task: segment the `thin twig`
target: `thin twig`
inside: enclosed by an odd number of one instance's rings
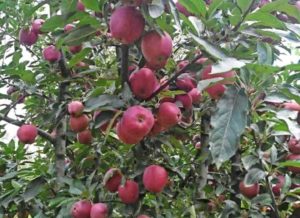
[[[248,9],[246,10],[238,24],[232,29],[233,32],[237,31],[240,27],[244,21],[254,5],[256,1],[257,0],[252,0],[252,1]]]

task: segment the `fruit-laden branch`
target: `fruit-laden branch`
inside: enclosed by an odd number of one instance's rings
[[[0,120],[2,120],[8,123],[18,126],[21,126],[25,123],[24,122],[13,119],[8,117],[1,114],[0,115]],[[54,144],[55,140],[52,138],[50,134],[39,128],[38,129],[37,127],[38,135],[47,140],[51,143]]]
[[[129,49],[128,45],[121,45],[121,77],[122,85],[126,84],[125,83],[129,84],[128,66],[129,50]]]
[[[199,55],[198,55],[188,64],[180,70],[174,74],[171,78],[159,87],[156,91],[151,94],[152,95],[145,100],[148,101],[155,97],[156,96],[163,90],[172,82],[174,81],[183,73],[193,64],[200,58],[202,57],[202,54],[201,54]]]
[[[257,0],[252,0],[251,4],[250,4],[248,9],[246,10],[238,24],[232,29],[233,32],[237,31],[240,27],[242,23],[243,23],[247,16],[250,12],[254,5],[256,1]]]

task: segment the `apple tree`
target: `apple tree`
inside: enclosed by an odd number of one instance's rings
[[[136,217],[189,217],[193,218],[208,217],[300,217],[300,66],[297,62],[297,47],[300,41],[300,1],[290,0],[133,0],[74,0],[48,1],[15,0],[0,2],[1,41],[0,98],[1,141],[0,146],[0,217],[71,217],[75,218]],[[5,140],[8,134],[15,135],[11,140]]]

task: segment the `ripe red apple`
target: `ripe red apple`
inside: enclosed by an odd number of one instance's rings
[[[184,61],[180,61],[177,65],[177,69],[180,70],[189,64],[189,61],[187,60],[182,60]]]
[[[201,150],[201,142],[197,142],[195,145],[195,149],[199,150],[200,148]]]
[[[108,208],[107,204],[101,203],[95,203],[97,204],[93,204],[90,212],[90,218],[108,218]]]
[[[77,139],[79,142],[79,143],[88,145],[92,144],[92,138],[93,140],[92,134],[90,130],[87,129],[83,131],[78,133],[77,135]]]
[[[74,29],[75,27],[75,25],[71,24],[67,24],[66,26],[65,24],[64,31],[66,33],[67,33]]]
[[[85,7],[83,3],[79,0],[78,0],[77,5],[76,7],[78,11],[83,11],[81,12],[85,11]]]
[[[30,144],[34,143],[36,137],[38,132],[36,126],[29,124],[24,124],[19,128],[17,132],[17,136],[20,142],[24,143],[25,144]]]
[[[107,189],[111,192],[115,192],[117,191],[119,186],[121,183],[122,179],[122,175],[121,171],[117,168],[111,168],[105,173],[103,183],[106,189]]]
[[[260,188],[258,183],[257,183],[250,185],[246,185],[242,180],[239,184],[239,189],[241,193],[242,194],[246,197],[251,199],[252,198],[258,195],[259,193]]]
[[[42,26],[45,21],[42,19],[35,19],[32,23],[31,30],[37,34],[42,34],[41,29]]]
[[[60,60],[61,56],[61,54],[59,50],[58,51],[54,45],[51,45],[43,49],[43,55],[44,59],[50,62],[56,62],[56,61]]]
[[[128,68],[128,72],[132,73],[133,72],[138,69],[138,66],[134,64],[130,65]]]
[[[124,185],[120,185],[118,188],[118,195],[122,202],[126,204],[132,204],[136,202],[138,200],[139,196],[139,187],[137,182],[131,180],[127,180]]]
[[[292,160],[292,161],[296,160],[300,161],[300,154],[289,154],[286,159],[288,160]],[[300,173],[300,167],[288,167],[288,170],[291,172],[296,173]]]
[[[192,16],[192,15],[183,5],[178,2],[176,2],[176,7],[178,11],[187,17]]]
[[[149,32],[143,36],[141,44],[141,48],[143,55],[147,61],[147,65],[154,69],[159,69],[165,66],[169,57],[171,56],[172,52],[172,39],[169,34],[165,32],[161,35],[157,32],[155,31],[151,31]]]
[[[77,133],[80,132],[84,131],[88,126],[89,124],[89,119],[87,115],[83,114],[77,117],[71,116],[70,119],[69,123],[71,130]]]
[[[110,30],[112,37],[120,41],[121,43],[126,44],[131,44],[133,43],[140,38],[144,30],[145,25],[145,21],[142,15],[135,7],[131,6],[124,6],[118,8],[112,13],[110,21]]]
[[[82,102],[78,101],[73,101],[69,103],[68,106],[68,111],[71,116],[78,116],[82,114],[84,109],[84,106]]]
[[[277,178],[278,179],[277,183],[272,185],[272,191],[275,195],[279,196],[277,195],[280,195],[281,191],[281,189],[284,185],[285,181],[285,177],[282,175],[278,175]]]
[[[151,129],[150,136],[155,136],[164,131],[165,130],[160,123],[160,122],[157,121],[159,120],[155,120],[155,122],[153,128]]]
[[[185,74],[181,74],[177,79],[176,82],[176,86],[180,89],[188,92],[189,91],[196,87],[197,86],[196,81],[187,73],[183,73]]]
[[[117,133],[121,140],[125,137],[128,138],[134,139],[135,137],[138,141],[139,140],[146,136],[151,130],[154,124],[154,118],[152,112],[146,108],[137,105],[135,106],[129,107],[123,114],[122,118],[119,123],[117,129]]]
[[[158,165],[151,165],[146,168],[145,169],[143,175],[143,183],[145,187],[145,189],[149,191],[154,193],[158,193],[162,191],[168,182],[168,174],[166,170],[162,167]]]
[[[177,124],[181,119],[182,115],[180,110],[176,104],[169,102],[164,102],[160,104],[157,117],[159,122],[163,128],[169,128]]]
[[[196,88],[194,88],[188,92],[188,95],[191,97],[192,101],[193,104],[197,104],[200,103],[202,97],[201,92]]]
[[[145,215],[140,215],[136,218],[151,218],[149,216]]]
[[[226,87],[224,85],[220,84],[217,84],[213,85],[205,89],[205,91],[209,94],[212,99],[218,99],[223,95],[226,90]]]
[[[300,154],[300,141],[298,141],[294,136],[292,137],[291,137],[288,143],[288,147],[290,152],[294,154]]]
[[[28,28],[22,28],[19,33],[19,42],[24,45],[30,46],[36,43],[38,39],[38,35],[30,29]]]
[[[282,104],[284,106],[282,107],[288,110],[299,111],[300,111],[300,105],[298,103],[292,102],[286,102]]]
[[[132,134],[128,134],[126,130],[121,124],[119,121],[116,126],[116,133],[118,136],[118,137],[123,143],[128,144],[136,144],[140,142],[143,138],[144,137],[134,135]]]
[[[74,46],[69,46],[69,51],[73,54],[79,53],[82,49],[82,45],[76,45]]]
[[[190,95],[186,94],[181,94],[183,95],[176,95],[175,100],[181,102],[184,109],[191,109],[192,107],[192,100]]]
[[[92,206],[91,202],[87,200],[81,200],[75,203],[74,203],[71,209],[71,214],[73,218],[90,218],[90,214]]]
[[[156,77],[154,72],[151,69],[147,68],[141,68],[140,70],[130,75],[129,80],[132,91],[134,95],[138,98],[142,99],[146,99],[151,96],[152,93],[156,90],[159,83]]]

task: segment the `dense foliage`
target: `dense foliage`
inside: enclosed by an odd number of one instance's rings
[[[6,89],[7,93],[0,93],[1,100],[9,100],[9,104],[2,104],[0,110],[1,138],[7,133],[3,127],[8,123],[20,126],[15,139],[7,143],[0,142],[0,217],[137,217],[142,214],[153,217],[300,217],[300,175],[300,91],[300,64],[281,59],[295,51],[288,45],[300,43],[300,1],[284,0],[180,0],[176,3],[170,0],[81,0],[41,1],[17,0],[13,1],[0,1],[1,47],[0,87]],[[24,105],[25,115],[21,115],[14,109],[20,104]]]

